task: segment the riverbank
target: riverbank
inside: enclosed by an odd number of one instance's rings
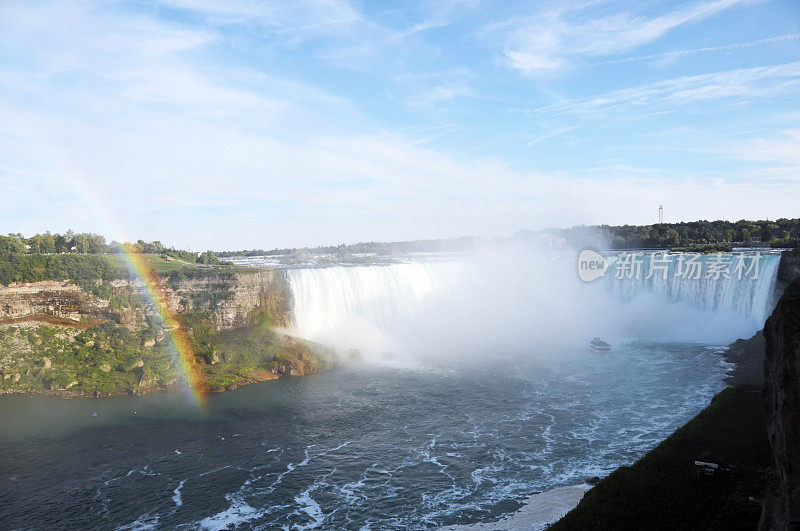
[[[612,522],[607,529],[625,529],[626,510],[642,516],[641,526],[632,524],[626,528],[659,528],[650,519],[658,510],[668,514],[675,507],[655,507],[649,501],[650,496],[673,497],[685,488],[699,499],[713,504],[712,500],[721,501],[725,505],[729,489],[733,488],[732,497],[741,496],[742,485],[759,485],[745,497],[746,503],[733,511],[754,527],[758,522],[760,505],[749,501],[750,496],[760,501],[767,478],[762,472],[769,467],[769,456],[760,401],[760,390],[763,383],[764,334],[760,331],[750,339],[739,339],[719,352],[733,367],[726,376],[726,383],[731,386],[715,396],[707,408],[633,465],[621,467],[604,479],[594,488],[586,484],[570,485],[531,495],[519,510],[496,522],[447,527],[447,531],[544,529],[552,525],[552,529],[586,529],[603,528],[603,522]],[[696,475],[690,464],[706,445],[720,455],[735,456],[736,465],[744,468],[726,479],[701,485],[698,493]],[[738,435],[753,443],[752,448],[739,448],[730,443]],[[745,433],[737,433],[740,425],[746,423],[755,428]],[[704,508],[695,509],[696,519],[691,522],[702,522]],[[612,515],[603,513],[600,508],[616,507],[619,512]]]
[[[707,408],[633,465],[619,468],[590,490],[575,508],[550,528],[554,531],[580,529],[751,529],[757,528],[761,510],[761,501],[769,484],[771,459],[759,387],[740,386],[722,390]],[[706,475],[694,465],[696,459],[709,453],[722,466],[711,475]]]
[[[765,384],[779,387],[785,384],[766,373],[765,354],[770,349],[770,339],[762,330],[749,339],[738,339],[722,353],[736,367],[727,375],[727,383],[732,386],[717,394],[707,408],[632,466],[619,468],[588,492],[576,507],[550,528],[554,530],[591,529],[756,529],[762,517],[762,503],[776,483],[775,461],[768,437],[768,425],[775,431],[775,423],[766,413],[763,398]],[[788,302],[777,308],[765,325],[765,331],[786,316],[776,314],[795,312],[789,320],[796,319],[796,294],[800,289],[794,284],[794,307]],[[700,457],[719,466],[715,469],[703,471],[695,464]],[[773,446],[781,442],[773,439]]]
[[[195,392],[214,393],[285,376],[299,376],[322,371],[336,363],[331,349],[281,333],[289,321],[289,292],[283,276],[270,269],[242,268],[230,269],[183,265],[159,256],[143,255],[142,260],[152,271],[150,291],[158,292],[156,304],[140,279],[129,277],[116,256],[73,257],[78,265],[92,264],[79,281],[71,280],[78,273],[51,271],[41,275],[49,278],[35,282],[0,285],[0,394],[35,394],[66,398],[130,395],[184,388],[188,370],[191,374]]]

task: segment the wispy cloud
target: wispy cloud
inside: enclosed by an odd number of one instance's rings
[[[497,11],[454,1],[447,10],[426,6],[375,14],[363,4],[338,0],[319,2],[161,0],[156,7],[149,3],[70,0],[40,4],[10,0],[0,5],[0,222],[10,230],[78,229],[103,231],[86,202],[104,206],[132,235],[186,246],[275,246],[468,234],[507,234],[520,228],[596,222],[634,222],[652,218],[652,196],[674,203],[671,216],[698,217],[762,216],[797,209],[796,133],[776,134],[774,123],[717,149],[731,164],[718,170],[683,169],[618,150],[609,162],[609,151],[643,132],[627,123],[621,139],[605,135],[607,123],[637,114],[680,123],[689,104],[712,101],[720,105],[748,100],[762,103],[798,88],[800,62],[681,77],[647,84],[632,78],[605,83],[601,95],[548,102],[563,94],[589,94],[593,83],[532,90],[530,82],[492,63],[492,53],[472,30],[490,24]],[[700,20],[733,4],[707,1],[655,16],[605,15],[591,21],[586,7],[559,7],[554,16],[554,46],[540,58],[569,64],[583,57],[611,57],[687,21]],[[574,131],[588,149],[570,150],[552,139]],[[506,108],[534,108],[535,127]],[[633,22],[647,35],[609,35]],[[596,27],[597,44],[588,36],[571,41],[575,32]],[[466,28],[461,14],[470,9],[477,19]],[[739,165],[760,178],[744,181]],[[498,36],[522,29],[508,23]],[[709,192],[719,201],[708,206]],[[566,196],[574,208],[563,209]],[[715,127],[706,121],[698,129]]]
[[[503,54],[504,61],[511,67],[529,75],[550,72],[568,66],[573,62],[582,58],[608,57],[624,53],[661,38],[668,32],[682,25],[703,20],[745,0],[713,0],[694,3],[658,16],[649,17],[628,12],[621,12],[600,16],[595,15],[592,10],[599,2],[571,3],[555,9],[551,6],[523,19],[495,26],[488,31],[493,34],[500,33],[505,43]]]
[[[793,33],[769,38],[752,41],[721,46],[706,47],[672,51],[663,53],[615,59],[598,62],[596,65],[619,64],[623,63],[642,62],[667,63],[683,57],[707,53],[731,51],[772,44],[789,41],[800,40],[800,33]]]
[[[530,111],[529,115],[549,114],[554,115],[568,114],[593,115],[619,110],[624,107],[628,113],[634,108],[642,109],[649,113],[655,112],[654,105],[678,105],[725,98],[734,98],[745,99],[785,93],[797,87],[800,82],[800,61],[778,65],[739,69],[692,76],[685,76],[640,86],[613,91],[602,95],[585,98],[567,100]]]
[[[792,168],[794,172],[794,178],[800,181],[800,129],[785,130],[781,134],[766,138],[757,138],[738,143],[730,154],[744,160],[757,161],[764,161]]]
[[[434,109],[457,98],[464,97],[476,97],[476,92],[465,83],[457,82],[446,84],[438,85],[418,93],[412,96],[407,99],[407,104],[414,107],[418,107],[426,109]]]
[[[247,0],[239,1],[217,0],[157,0],[161,5],[198,14],[208,22],[217,25],[241,24],[262,26],[301,32],[322,32],[335,31],[334,26],[342,26],[365,21],[361,11],[352,3],[346,0],[328,0],[321,2],[310,0],[296,0],[289,2],[278,0]]]
[[[532,146],[539,143],[552,138],[560,136],[564,134],[578,128],[574,126],[566,127],[557,128],[535,137],[528,142],[528,146]]]

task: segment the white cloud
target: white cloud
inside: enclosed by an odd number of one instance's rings
[[[563,127],[554,129],[535,137],[528,142],[528,145],[531,146],[552,138],[563,135],[563,134],[576,129],[578,127],[570,126],[568,127]]]
[[[307,33],[324,33],[332,31],[342,31],[343,27],[356,23],[365,21],[359,9],[351,2],[344,0],[294,0],[290,2],[279,0],[242,0],[238,1],[220,0],[158,0],[162,5],[198,13],[211,23],[220,25],[231,24],[259,25],[289,31]]]
[[[761,137],[739,143],[733,150],[731,154],[743,160],[756,161],[764,161],[790,167],[794,172],[794,178],[800,181],[800,129],[785,130],[781,134],[766,138]]]
[[[523,19],[496,26],[490,30],[491,35],[500,33],[504,43],[503,57],[508,65],[526,74],[533,75],[550,72],[564,67],[581,58],[590,57],[606,57],[628,52],[662,37],[671,30],[681,25],[705,19],[745,0],[713,0],[694,3],[659,16],[650,17],[623,12],[600,16],[586,15],[596,7],[597,2],[570,4],[554,7],[550,5],[536,13]]]
[[[649,113],[653,113],[657,105],[667,105],[673,108],[679,105],[718,99],[733,98],[744,99],[784,94],[797,87],[800,80],[800,61],[777,65],[738,69],[719,72],[674,78],[645,85],[618,90],[597,96],[586,98],[567,100],[529,112],[530,116],[542,114],[561,115],[559,114],[599,115],[613,111],[619,116],[633,117],[635,108],[642,109]],[[627,112],[621,113],[621,108]]]
[[[375,239],[394,239],[471,234],[508,234],[520,228],[595,222],[648,222],[653,196],[670,205],[672,215],[719,217],[741,212],[741,216],[789,215],[796,206],[797,182],[709,182],[701,173],[676,181],[673,172],[617,164],[587,172],[545,173],[519,169],[473,154],[460,158],[421,145],[419,137],[440,131],[435,124],[401,132],[371,120],[356,102],[297,80],[278,77],[247,67],[206,62],[204,53],[225,39],[217,24],[243,23],[250,15],[246,9],[264,9],[257,15],[282,26],[339,23],[337,6],[311,17],[272,13],[277,4],[240,4],[234,12],[226,2],[192,7],[215,23],[197,29],[143,15],[133,17],[88,4],[54,3],[47,18],[25,3],[4,5],[2,45],[22,59],[0,63],[0,188],[0,211],[7,230],[34,231],[69,228],[110,232],[115,227],[99,226],[109,216],[129,235],[192,247],[264,247]],[[546,113],[588,112],[667,99],[694,101],[736,89],[753,95],[775,81],[794,81],[800,67],[795,63],[656,84],[544,109]],[[429,78],[435,86],[429,105],[472,95],[465,78],[472,71],[454,70],[450,76]],[[556,124],[537,141],[568,131]]]
[[[731,51],[743,49],[789,41],[800,40],[800,33],[794,33],[785,35],[752,41],[720,46],[707,47],[687,49],[647,55],[621,58],[608,60],[596,63],[598,65],[627,63],[634,62],[650,62],[658,64],[664,64],[671,63],[678,59],[689,56],[707,53]]]
[[[414,95],[407,100],[407,105],[428,109],[432,109],[436,108],[440,105],[461,97],[475,97],[476,93],[467,84],[459,82],[438,85]]]

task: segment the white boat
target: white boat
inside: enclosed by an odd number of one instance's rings
[[[590,349],[594,352],[610,352],[611,348],[610,344],[604,341],[599,338],[595,337],[590,343]]]

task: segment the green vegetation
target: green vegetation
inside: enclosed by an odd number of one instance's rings
[[[148,327],[137,331],[112,323],[105,323],[82,331],[69,328],[44,325],[33,327],[0,327],[0,353],[14,353],[3,360],[0,383],[0,389],[13,389],[23,391],[41,391],[66,390],[87,394],[112,394],[130,392],[138,388],[165,387],[175,382],[177,375],[169,345],[164,341],[155,341],[158,335],[162,340],[164,334]]]
[[[91,290],[97,280],[106,281],[128,278],[126,270],[120,266],[111,262],[104,255],[53,255],[12,253],[0,257],[0,284],[7,285],[13,282],[27,283],[48,280],[71,280],[78,285]]]
[[[763,220],[755,221],[741,220],[734,222],[721,220],[713,221],[702,220],[691,222],[670,223],[639,226],[635,225],[612,226],[608,225],[594,226],[581,226],[568,229],[551,229],[543,232],[556,236],[564,237],[569,244],[580,246],[594,244],[600,238],[616,249],[643,248],[670,248],[679,247],[692,248],[713,244],[720,244],[727,247],[739,245],[747,246],[758,242],[776,247],[792,247],[800,244],[800,218],[794,219],[781,218],[775,221]]]
[[[11,233],[6,236],[0,235],[0,259],[12,255],[52,255],[75,254],[79,255],[94,254],[114,254],[121,253],[123,249],[139,254],[158,255],[166,262],[177,260],[185,264],[195,264],[219,266],[232,264],[219,259],[217,255],[211,251],[196,253],[165,246],[159,241],[147,242],[140,240],[134,243],[127,243],[121,244],[117,242],[107,243],[103,236],[92,233],[75,233],[71,230],[63,234],[47,232],[28,237],[18,233]]]
[[[800,219],[782,218],[774,221],[765,220],[713,221],[704,220],[689,222],[643,225],[601,226],[580,226],[564,229],[548,229],[540,231],[523,230],[513,235],[510,240],[541,242],[543,237],[563,238],[567,244],[575,248],[609,246],[615,249],[654,248],[682,248],[694,250],[710,245],[718,245],[720,249],[758,244],[784,248],[800,246]],[[461,238],[392,242],[363,242],[355,244],[306,248],[260,249],[220,252],[220,257],[245,256],[281,256],[288,262],[307,260],[311,256],[327,255],[333,257],[332,261],[360,262],[369,260],[357,255],[374,254],[379,256],[418,252],[463,252],[474,251],[487,244],[502,243],[505,239],[493,239],[465,237]]]
[[[60,254],[73,252],[80,254],[96,254],[114,252],[114,244],[107,244],[104,237],[96,234],[88,233],[75,233],[69,230],[63,235],[56,233],[52,235],[49,231],[43,234],[37,234],[28,238],[18,233],[0,237],[0,256],[8,254]]]
[[[577,529],[756,529],[761,509],[761,502],[771,477],[764,472],[772,463],[767,437],[759,387],[740,386],[723,390],[705,410],[633,465],[616,470],[586,494],[577,507],[549,529],[556,531]],[[712,477],[698,475],[692,463],[704,450],[723,457],[730,470],[719,472]]]
[[[167,388],[179,382],[180,374],[168,335],[156,324],[145,325],[135,329],[109,322],[82,331],[69,327],[43,324],[0,327],[0,391],[63,392],[91,395],[135,393],[157,388]],[[317,372],[331,365],[331,357],[327,350],[274,332],[271,320],[265,315],[254,315],[252,326],[231,330],[217,331],[213,325],[210,312],[194,312],[181,316],[181,326],[187,333],[206,391],[220,391],[256,381],[277,378],[279,374],[296,375]]]
[[[718,253],[724,253],[731,252],[732,248],[728,245],[718,244],[708,244],[706,245],[699,245],[695,247],[678,247],[672,248],[673,251],[682,252],[688,252],[705,254]]]
[[[122,254],[99,254],[72,252],[61,254],[32,252],[31,249],[42,249],[41,243],[26,250],[26,241],[34,241],[39,235],[27,240],[18,235],[0,236],[0,286],[12,283],[30,283],[48,280],[71,281],[85,290],[106,299],[111,295],[107,285],[109,281],[131,278]],[[224,276],[220,269],[240,272],[247,269],[234,267],[231,263],[222,261],[209,251],[198,256],[193,253],[164,248],[159,242],[146,243],[141,242],[128,247],[136,252],[140,249],[156,250],[160,252],[146,254],[145,259],[150,267],[158,274],[177,280],[191,278],[212,278]],[[56,234],[55,242],[59,237],[70,243],[85,236],[92,243],[80,247],[95,250],[119,249],[115,246],[106,246],[101,235],[74,235],[70,241]],[[191,261],[184,259],[187,253]]]
[[[205,385],[211,389],[226,388],[253,377],[254,372],[277,374],[307,374],[317,372],[329,366],[332,362],[329,353],[320,347],[313,347],[308,343],[275,333],[271,319],[265,313],[252,316],[252,326],[238,329],[218,331],[214,328],[209,313],[198,312],[181,315],[182,326],[189,331],[191,345],[197,359],[201,361]]]

